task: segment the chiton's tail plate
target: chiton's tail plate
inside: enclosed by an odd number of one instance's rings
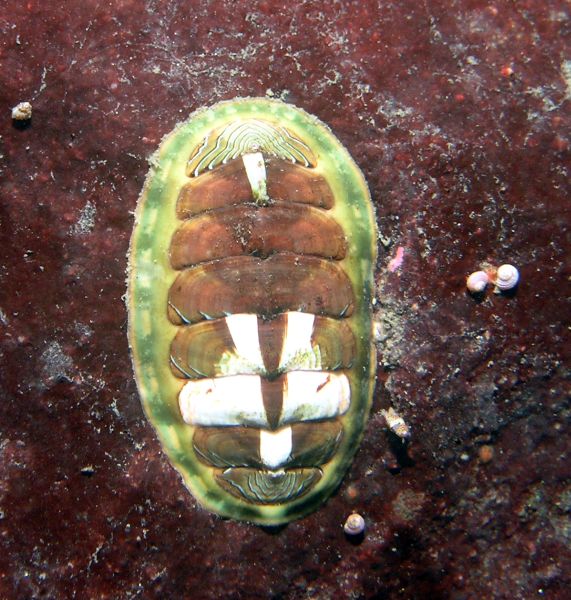
[[[318,507],[336,489],[358,446],[370,408],[375,363],[372,350],[371,302],[376,251],[376,221],[365,180],[351,157],[326,126],[300,109],[277,101],[265,99],[238,99],[196,112],[164,139],[157,153],[138,204],[129,260],[129,336],[137,381],[145,412],[157,431],[166,452],[199,502],[217,514],[263,524],[280,524],[304,515]]]

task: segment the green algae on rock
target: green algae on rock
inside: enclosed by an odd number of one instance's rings
[[[129,337],[137,383],[144,408],[170,459],[199,503],[219,515],[262,524],[281,524],[315,510],[339,484],[360,442],[370,407],[375,364],[372,337],[373,268],[376,260],[376,229],[373,209],[364,177],[343,146],[323,123],[300,109],[275,100],[248,98],[225,102],[196,112],[164,139],[155,156],[137,207],[129,260]]]

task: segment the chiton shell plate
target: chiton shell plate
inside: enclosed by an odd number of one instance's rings
[[[377,237],[374,213],[365,179],[350,155],[322,122],[300,109],[276,100],[245,98],[220,103],[198,111],[164,138],[155,156],[136,210],[135,226],[130,246],[128,291],[129,337],[136,378],[145,413],[155,428],[166,453],[199,503],[216,514],[262,524],[280,524],[302,516],[317,508],[339,484],[360,442],[370,407],[374,375],[371,302]]]

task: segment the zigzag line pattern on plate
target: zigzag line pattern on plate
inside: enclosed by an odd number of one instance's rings
[[[205,137],[203,142],[189,160],[187,168],[187,174],[194,177],[221,164],[225,164],[229,161],[252,152],[259,152],[308,167],[315,165],[315,158],[310,148],[299,139],[294,136],[284,127],[273,125],[264,121],[251,119],[247,121],[235,121]]]

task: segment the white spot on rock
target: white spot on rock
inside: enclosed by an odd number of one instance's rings
[[[75,235],[84,235],[89,233],[93,230],[95,223],[96,208],[89,200],[81,211],[78,221],[71,227],[71,233]]]
[[[571,99],[571,59],[567,59],[562,62],[561,69],[562,75],[566,85],[566,94],[565,98],[568,100]]]
[[[32,116],[32,106],[30,102],[21,102],[12,108],[11,114],[13,120],[19,121],[23,121],[30,120]]]
[[[45,378],[52,383],[63,380],[71,381],[73,373],[73,361],[63,350],[61,346],[57,341],[53,341],[44,351],[39,359],[43,362],[42,371]]]

